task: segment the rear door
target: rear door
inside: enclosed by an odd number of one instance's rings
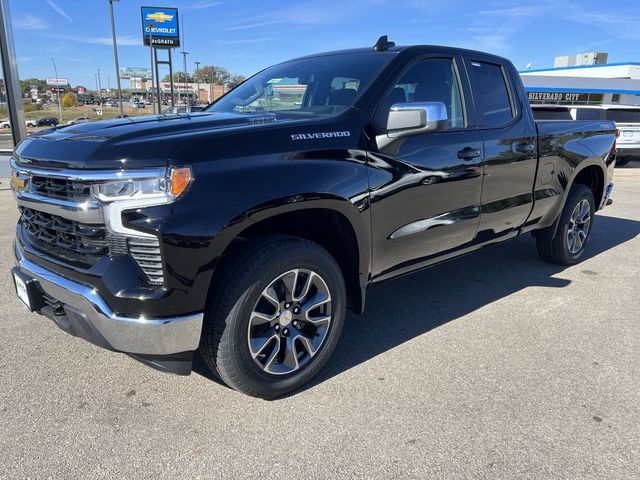
[[[537,140],[535,126],[528,101],[520,84],[512,81],[512,75],[517,75],[511,65],[491,59],[475,58],[471,57],[466,60],[473,90],[477,124],[484,143],[483,183],[481,202],[481,212],[477,237],[478,242],[488,241],[511,233],[523,224],[530,214],[533,204],[533,189],[537,166]]]
[[[374,260],[373,275],[391,276],[398,269],[409,270],[432,257],[473,242],[478,225],[480,196],[482,184],[482,136],[467,120],[470,95],[468,81],[460,56],[422,56],[410,64],[389,86],[376,111],[376,131],[382,132],[391,105],[410,102],[443,102],[448,110],[448,131],[426,133],[390,141],[385,134],[379,135],[370,148],[369,161]]]

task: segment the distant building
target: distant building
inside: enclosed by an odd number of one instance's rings
[[[602,64],[606,64],[608,60],[608,53],[602,52],[590,52],[586,53],[580,53],[575,55],[555,57],[554,66],[556,68],[562,68],[572,66],[582,66]]]
[[[604,63],[582,64],[555,68],[521,71],[520,73],[531,103],[588,104],[607,104],[640,105],[640,62],[626,62],[608,64]],[[607,54],[599,53],[574,55],[592,56],[586,59],[579,59],[575,61],[597,61],[606,58]],[[556,57],[556,65],[560,57]],[[593,57],[600,55],[600,59]]]
[[[226,86],[207,83],[191,83],[173,82],[174,94],[176,103],[185,103],[197,101],[200,103],[210,103],[224,94],[230,89]],[[155,88],[151,81],[143,78],[131,78],[131,87],[130,91],[133,97],[138,97],[145,100],[150,99],[152,94],[155,95]],[[160,90],[163,101],[169,101],[171,94],[171,86],[170,82],[160,82]]]

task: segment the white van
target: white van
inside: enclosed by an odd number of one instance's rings
[[[633,157],[640,159],[640,106],[611,105],[532,105],[535,120],[611,120],[615,122],[620,134],[617,140],[617,164],[622,166],[628,163]]]

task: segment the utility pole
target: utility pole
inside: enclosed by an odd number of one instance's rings
[[[57,96],[60,123],[62,123],[63,118],[62,113],[61,100],[60,95],[60,91],[58,79],[57,68],[53,58],[52,56],[51,59],[54,69],[55,80],[56,84]]]
[[[99,98],[100,106],[102,106],[102,98],[101,79],[100,68],[97,69],[98,87],[98,94]]]
[[[183,56],[183,60],[184,80],[184,88],[186,100],[187,105],[188,103],[188,90],[187,79],[188,81],[187,74],[187,58],[188,52],[184,51],[180,52]],[[180,93],[179,95],[179,103],[180,101]]]
[[[151,87],[150,91],[151,97],[151,101],[154,115],[156,112],[156,108],[155,104],[153,100],[154,76],[154,64],[153,51],[152,34],[152,30],[153,24],[150,23],[145,25],[149,28],[149,42],[150,56],[151,78]],[[158,105],[158,114],[161,110],[160,108],[159,85],[159,79],[157,79],[158,85],[157,84],[158,94],[158,99],[157,97]]]
[[[114,17],[113,2],[118,0],[109,0],[110,11],[112,32],[114,54],[115,70],[116,77],[117,81],[118,93],[118,100],[120,112],[120,116],[123,117],[124,115],[122,99],[122,93],[120,77],[118,56],[116,34]]]
[[[198,77],[197,86],[196,100],[196,104],[197,106],[200,102],[199,93],[199,75]],[[193,63],[196,65],[196,69],[194,73],[194,77],[196,75],[199,69],[199,64],[200,66],[201,62],[197,61]]]
[[[18,72],[15,49],[13,39],[11,18],[9,0],[0,0],[0,47],[1,65],[4,75],[11,130],[14,147],[18,145],[26,136],[26,127],[24,118],[23,103]]]

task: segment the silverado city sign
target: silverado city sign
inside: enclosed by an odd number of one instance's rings
[[[528,97],[530,101],[538,102],[542,101],[565,102],[570,102],[587,101],[589,93],[580,93],[558,92],[528,92]]]

